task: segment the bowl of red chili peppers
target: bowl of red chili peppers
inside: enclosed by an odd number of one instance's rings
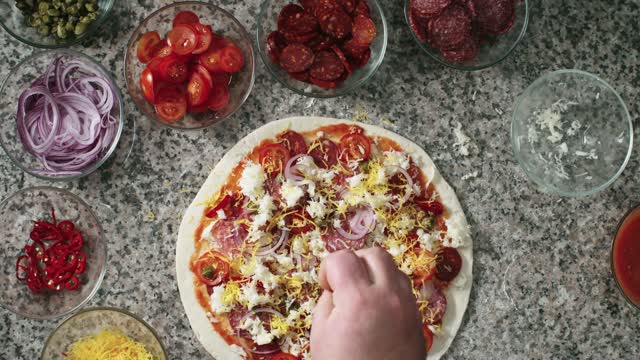
[[[16,314],[35,319],[53,319],[69,313],[77,309],[89,300],[97,291],[104,277],[106,260],[106,244],[100,224],[90,207],[80,198],[65,190],[52,187],[33,187],[18,191],[0,203],[0,236],[2,243],[3,264],[0,273],[0,305]]]

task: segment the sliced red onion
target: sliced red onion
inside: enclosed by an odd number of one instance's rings
[[[299,154],[291,158],[290,158],[286,165],[284,170],[284,174],[285,178],[291,180],[294,184],[299,185],[304,181],[304,176],[298,175],[296,170],[300,170],[300,166],[297,163],[300,158],[310,155],[304,154]]]
[[[281,230],[281,235],[278,241],[273,244],[273,246],[260,248],[256,254],[258,256],[262,257],[271,254],[275,253],[289,237],[289,230],[285,229]]]
[[[352,233],[346,231],[341,227],[337,227],[336,230],[338,234],[348,240],[359,240],[366,236],[368,232]]]
[[[240,320],[239,325],[236,331],[237,338],[241,338],[241,328],[244,323],[248,318],[252,316],[256,316],[261,313],[268,313],[283,318],[287,318],[283,314],[278,311],[274,309],[264,307],[266,308],[258,308],[251,310]],[[249,348],[245,346],[244,347],[248,350],[256,354],[262,355],[274,353],[280,351],[280,349],[271,349],[264,351],[257,350]],[[284,338],[279,340],[279,346],[284,342]]]
[[[357,209],[355,214],[349,221],[349,225],[352,230],[356,233],[360,233],[364,232],[368,233],[372,231],[375,226],[375,215],[373,211],[370,207],[366,206],[367,207],[361,207]]]
[[[60,56],[50,64],[43,75],[34,82],[31,87],[20,95],[18,104],[17,121],[18,134],[26,150],[40,160],[44,169],[34,170],[41,174],[56,175],[78,175],[103,157],[115,139],[118,125],[117,120],[111,113],[116,101],[115,91],[108,80],[78,61],[66,61]]]

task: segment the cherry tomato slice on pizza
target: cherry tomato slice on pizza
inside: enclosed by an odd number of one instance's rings
[[[179,120],[186,114],[187,106],[187,95],[177,87],[165,87],[160,89],[157,95],[156,100],[155,109],[158,116],[165,121],[172,122]]]
[[[422,327],[423,334],[425,341],[425,345],[427,352],[429,352],[432,346],[433,342],[433,334],[431,330],[429,329],[429,325],[425,323],[424,323]]]
[[[194,12],[190,11],[180,11],[174,18],[172,25],[175,27],[178,25],[183,24],[195,24],[200,22],[199,18]]]
[[[306,154],[308,149],[305,141],[303,135],[291,130],[289,130],[277,136],[280,141],[289,151],[291,156],[295,156],[301,154]]]
[[[217,286],[228,279],[230,270],[229,263],[223,255],[214,251],[209,251],[201,256],[195,264],[195,273],[199,280],[204,284],[210,286]]]
[[[184,55],[191,54],[195,50],[198,43],[198,36],[195,29],[191,25],[187,24],[178,24],[168,33],[167,38],[168,43],[176,54],[180,55]]]
[[[192,25],[195,30],[198,36],[198,40],[195,49],[191,52],[194,54],[199,54],[203,53],[208,50],[212,42],[213,36],[213,32],[211,26],[207,25],[204,25],[197,23]]]
[[[271,356],[271,360],[299,360],[299,358],[298,357],[288,353],[281,352]]]
[[[341,159],[346,162],[351,161],[361,161],[366,160],[370,157],[371,151],[371,141],[365,136],[358,133],[350,133],[343,136],[340,140],[339,146],[340,148]]]
[[[151,61],[154,56],[155,49],[162,41],[157,31],[151,31],[144,34],[139,41],[137,47],[137,51],[136,51],[138,59],[140,62],[145,64]]]
[[[149,68],[145,68],[141,74],[140,79],[140,86],[144,97],[151,103],[155,103],[154,77],[152,72]]]
[[[435,275],[439,280],[444,281],[450,281],[454,279],[459,273],[461,269],[462,265],[462,260],[460,255],[456,249],[448,247],[444,247],[437,253],[436,271]]]
[[[332,141],[326,138],[319,138],[314,141],[310,146],[309,155],[312,156],[316,165],[320,167],[325,169],[330,168],[335,165],[338,161],[338,156],[339,150],[337,145]]]
[[[290,154],[287,148],[281,144],[277,143],[273,143],[264,146],[261,150],[259,154],[260,163],[264,170],[269,174],[277,174],[282,172],[290,158]]]

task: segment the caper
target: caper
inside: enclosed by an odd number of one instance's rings
[[[50,34],[50,30],[49,26],[45,25],[43,25],[38,28],[38,32],[43,36],[48,36]]]
[[[41,20],[43,24],[50,24],[52,20],[52,18],[48,15],[43,15],[42,17],[41,15]]]
[[[65,25],[65,30],[66,28],[67,32],[74,32],[75,28],[75,24],[69,21],[67,21]]]
[[[65,25],[59,24],[58,25],[56,29],[56,33],[57,37],[61,39],[65,39],[67,36],[67,32],[64,26]]]
[[[49,9],[49,4],[45,2],[40,2],[38,5],[38,12],[42,15],[46,14]]]
[[[95,5],[92,3],[86,3],[84,7],[87,8],[85,9],[91,13],[95,12],[97,10]]]
[[[15,0],[15,6],[22,12],[25,26],[34,27],[43,36],[54,36],[63,40],[72,34],[79,35],[87,31],[90,24],[98,18],[100,9],[97,0]]]
[[[74,31],[75,35],[79,35],[85,32],[88,26],[88,24],[82,23],[78,23],[75,27]]]
[[[47,13],[49,16],[53,16],[54,17],[60,16],[60,11],[56,9],[52,8],[53,9],[49,9]]]
[[[79,8],[76,6],[68,6],[66,9],[66,13],[74,16],[78,14]]]

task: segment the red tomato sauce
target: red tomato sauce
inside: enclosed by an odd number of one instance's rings
[[[640,208],[631,212],[626,218],[621,225],[616,236],[613,249],[613,265],[615,275],[620,286],[629,299],[637,305],[640,305]]]

